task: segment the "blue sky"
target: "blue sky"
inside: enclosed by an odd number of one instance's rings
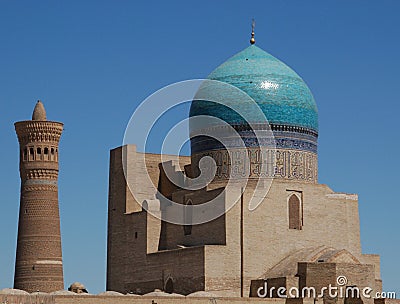
[[[60,146],[60,175],[59,184],[65,280],[66,287],[74,281],[82,281],[93,294],[105,289],[108,165],[109,149],[121,145],[126,124],[137,105],[150,94],[166,85],[182,80],[205,77],[222,62],[248,45],[251,19],[255,17],[257,45],[288,64],[306,81],[313,93],[319,108],[319,180],[338,192],[359,193],[362,248],[365,253],[381,254],[384,290],[400,292],[398,283],[400,239],[397,222],[400,209],[398,190],[400,163],[397,156],[400,148],[398,118],[400,106],[398,90],[400,42],[400,1],[339,1],[202,1],[0,1],[0,158],[2,162],[0,178],[2,217],[0,224],[0,288],[12,287],[14,266],[19,199],[18,144],[12,123],[30,118],[36,100],[41,99],[45,104],[49,119],[63,122],[65,127]]]

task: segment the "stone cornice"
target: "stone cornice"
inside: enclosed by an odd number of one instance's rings
[[[298,126],[287,125],[281,124],[254,123],[248,124],[240,124],[220,125],[216,125],[208,126],[204,128],[200,128],[190,132],[191,137],[204,134],[215,131],[217,132],[220,130],[227,130],[232,127],[235,130],[239,132],[243,131],[264,130],[292,132],[311,135],[318,139],[318,132],[312,129]]]
[[[59,122],[47,121],[22,121],[14,123],[15,129],[18,136],[19,143],[22,145],[27,143],[36,142],[51,142],[58,143],[60,139],[63,129],[63,124]]]

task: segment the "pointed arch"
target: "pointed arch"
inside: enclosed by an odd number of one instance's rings
[[[293,194],[289,197],[288,204],[289,225],[289,229],[292,229],[301,230],[302,228],[303,217],[302,212],[302,205],[301,200],[296,194]]]
[[[174,286],[173,279],[170,277],[169,277],[166,282],[165,285],[164,290],[166,293],[170,293],[170,294],[174,292]]]

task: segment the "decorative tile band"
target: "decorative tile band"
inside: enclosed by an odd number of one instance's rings
[[[249,176],[250,179],[265,178],[279,178],[317,183],[318,175],[318,163],[317,154],[309,151],[301,151],[286,149],[269,149],[249,148],[247,149],[237,149],[229,152],[226,150],[216,150],[192,154],[192,164],[197,164],[202,157],[209,156],[213,158],[217,165],[217,172],[214,180],[225,180],[231,178],[239,178]]]
[[[273,137],[271,136],[261,137],[257,138],[253,131],[246,130],[238,131],[240,138],[237,136],[224,137],[225,148],[235,148],[242,147],[244,145],[249,148],[264,147],[283,149],[290,149],[304,151],[308,151],[317,154],[317,137],[307,133],[299,133],[291,131],[273,131]],[[198,153],[207,151],[220,150],[224,149],[224,145],[220,142],[208,136],[197,136],[192,138],[191,139],[191,149],[192,153]]]

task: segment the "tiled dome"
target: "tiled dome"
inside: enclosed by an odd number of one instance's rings
[[[317,107],[311,92],[301,77],[285,64],[253,44],[229,59],[213,71],[207,78],[211,80],[216,80],[230,84],[240,89],[249,95],[259,106],[270,124],[305,128],[318,133],[318,120]],[[210,102],[197,100],[192,102],[190,112],[190,116],[204,115],[214,116],[222,119],[230,124],[235,125],[243,123],[242,119],[232,111],[228,111],[221,106],[210,105]],[[240,103],[240,99],[236,102]]]

